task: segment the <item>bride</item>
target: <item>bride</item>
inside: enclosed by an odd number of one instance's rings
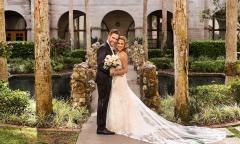
[[[226,133],[218,130],[207,128],[192,126],[183,126],[166,120],[151,110],[145,105],[142,102],[132,91],[129,87],[127,83],[126,74],[128,70],[128,60],[126,51],[127,45],[127,40],[124,36],[120,36],[117,46],[119,59],[120,59],[120,68],[117,68],[112,74],[113,76],[111,93],[108,107],[107,118],[107,128],[113,131],[117,134],[124,135],[128,137],[136,139],[150,143],[159,144],[196,144],[211,143],[225,139]]]

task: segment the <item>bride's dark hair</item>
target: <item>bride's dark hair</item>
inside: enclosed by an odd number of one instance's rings
[[[117,39],[119,40],[123,40],[124,42],[124,49],[123,47],[122,51],[127,51],[125,50],[129,47],[127,38],[125,36],[121,36]]]

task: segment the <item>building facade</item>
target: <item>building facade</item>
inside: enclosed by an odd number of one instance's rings
[[[136,38],[142,38],[143,34],[143,0],[120,0],[116,1],[108,0],[89,0],[89,10],[91,34],[91,38],[97,39],[106,40],[107,34],[110,29],[115,28],[120,29],[122,35],[126,35],[130,42]],[[22,40],[33,40],[34,32],[34,0],[5,0],[5,9],[7,41]],[[49,0],[50,35],[53,38],[59,38],[69,40],[68,21],[69,2],[66,0]],[[190,40],[208,39],[210,34],[209,33],[208,26],[209,22],[201,21],[201,11],[209,6],[208,0],[188,0],[189,24],[189,36]],[[149,48],[159,48],[161,43],[162,2],[162,0],[148,0],[148,8],[147,12],[148,16],[148,28]],[[86,42],[85,5],[84,0],[73,0],[74,34],[74,48],[84,48]],[[166,0],[167,4],[167,8],[168,38],[167,42],[169,47],[173,47],[173,33],[172,29],[173,7],[173,0]]]

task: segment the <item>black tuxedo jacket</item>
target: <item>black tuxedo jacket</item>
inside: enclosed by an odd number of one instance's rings
[[[99,83],[100,81],[100,83],[104,82],[103,83],[107,82],[113,78],[110,75],[110,71],[108,68],[107,70],[103,68],[104,64],[104,60],[107,55],[112,55],[112,52],[110,47],[108,43],[106,41],[105,43],[101,45],[99,49],[97,51],[97,67],[96,82]]]

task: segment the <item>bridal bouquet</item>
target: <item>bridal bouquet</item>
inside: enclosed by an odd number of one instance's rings
[[[107,55],[104,60],[104,64],[103,68],[107,70],[108,69],[115,68],[120,65],[119,61],[119,57],[116,55]]]

